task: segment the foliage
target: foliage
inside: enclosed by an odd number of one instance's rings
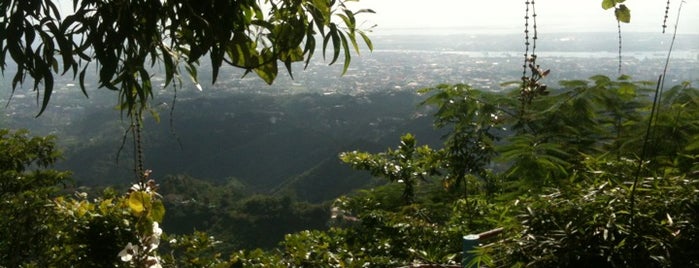
[[[621,4],[626,1],[624,0],[603,0],[602,3],[602,8],[606,10],[613,8],[614,8],[615,14],[614,12],[616,19],[620,22],[629,23],[631,18],[631,15],[630,10],[625,4]]]
[[[673,87],[662,96],[658,111],[659,116],[655,120],[655,128],[650,137],[649,147],[648,151],[654,160],[653,165],[658,168],[676,169],[680,172],[691,172],[692,167],[696,168],[696,157],[699,153],[699,149],[691,144],[696,144],[699,131],[699,91],[688,83],[684,83]]]
[[[59,157],[52,137],[29,138],[27,132],[0,130],[0,198],[0,266],[166,267],[390,267],[420,263],[456,264],[459,260],[460,236],[504,225],[507,237],[477,248],[475,261],[492,266],[602,266],[697,267],[699,258],[697,225],[699,157],[699,104],[696,90],[687,83],[673,88],[650,108],[645,82],[633,82],[626,75],[613,80],[605,76],[590,77],[589,81],[565,81],[555,95],[539,82],[550,72],[539,69],[534,55],[524,61],[533,72],[517,89],[504,97],[478,91],[465,85],[442,85],[420,91],[433,94],[422,104],[436,107],[434,126],[448,130],[441,150],[418,145],[412,133],[403,135],[397,148],[375,154],[357,151],[340,154],[342,162],[403,185],[402,192],[392,183],[335,200],[327,231],[309,230],[287,235],[275,251],[234,251],[227,260],[216,246],[221,242],[206,233],[161,237],[165,210],[157,185],[146,170],[124,195],[111,190],[92,200],[79,190],[73,197],[57,193],[68,174],[48,169]],[[344,51],[344,73],[349,66],[351,49],[358,53],[358,34],[371,49],[373,45],[356,23],[355,15],[373,10],[350,11],[342,0],[200,2],[73,0],[74,13],[63,19],[52,0],[0,2],[4,17],[0,24],[0,67],[4,73],[8,52],[17,69],[11,85],[13,91],[30,76],[42,101],[40,115],[47,107],[53,91],[54,73],[71,73],[86,94],[85,75],[91,63],[96,65],[100,86],[119,92],[119,107],[139,122],[153,92],[151,68],[164,67],[166,85],[181,86],[180,70],[182,66],[199,89],[197,70],[201,57],[210,56],[214,82],[223,63],[253,72],[270,84],[276,77],[280,61],[291,75],[293,62],[310,62],[316,47],[316,38],[322,38],[323,56],[332,45],[332,65]],[[218,221],[258,225],[266,224],[294,226],[298,218],[324,216],[322,207],[294,204],[292,198],[252,195],[230,207]],[[630,22],[630,12],[622,0],[603,0],[603,9],[614,8],[617,22]],[[646,121],[654,128],[647,140],[639,139]],[[223,194],[204,203],[223,206]],[[442,191],[440,185],[450,189],[464,187],[463,194]],[[657,103],[659,116],[648,118]],[[169,242],[161,248],[161,238]]]
[[[156,252],[162,230],[157,226],[164,214],[164,208],[159,200],[154,183],[134,186],[128,195],[119,195],[112,191],[105,192],[104,196],[90,201],[85,192],[77,191],[73,197],[61,194],[59,185],[65,183],[68,173],[48,169],[60,156],[60,152],[56,151],[53,137],[30,137],[27,131],[11,132],[2,128],[0,132],[0,153],[3,157],[0,163],[0,196],[4,200],[0,205],[0,225],[3,238],[0,242],[0,265],[11,267],[27,266],[32,267],[54,267],[71,266],[77,264],[86,267],[124,266],[124,262],[140,267],[157,267],[159,261]]]
[[[78,263],[85,266],[102,267],[109,266],[126,267],[117,254],[127,245],[136,244],[137,238],[134,231],[138,222],[130,212],[126,200],[113,191],[106,191],[104,196],[93,200],[88,199],[88,194],[83,192],[76,192],[75,197],[65,196],[59,196],[53,200],[54,211],[57,215],[54,224],[58,225],[54,231],[56,236],[61,239],[53,244],[51,250],[58,258],[49,260],[49,266],[69,266]]]
[[[180,69],[183,65],[188,75],[199,89],[197,68],[201,59],[208,56],[213,69],[212,80],[216,80],[219,70],[224,64],[244,69],[246,73],[254,72],[267,83],[272,83],[278,74],[278,62],[282,63],[291,75],[293,62],[304,62],[307,66],[317,47],[322,44],[324,57],[330,45],[332,58],[330,64],[336,62],[343,51],[345,73],[348,68],[352,50],[359,53],[358,39],[363,40],[371,50],[373,45],[356,20],[357,14],[374,12],[370,10],[350,10],[343,1],[325,0],[282,1],[258,1],[254,0],[197,2],[137,0],[139,1],[73,0],[73,13],[63,18],[54,0],[15,1],[0,2],[0,10],[4,18],[0,24],[0,67],[4,73],[7,60],[15,62],[17,67],[12,83],[12,92],[30,76],[37,96],[42,95],[41,114],[47,107],[54,88],[54,73],[63,75],[69,73],[79,80],[82,91],[87,94],[85,78],[91,64],[95,65],[99,78],[98,86],[119,92],[119,105],[131,115],[147,108],[148,100],[153,97],[152,68],[163,67],[165,87],[180,80]]]
[[[696,195],[698,181],[683,174],[672,174],[662,177],[644,177],[638,190],[641,194],[636,205],[636,212],[629,211],[629,174],[635,167],[634,160],[610,161],[598,159],[588,159],[589,168],[582,174],[590,183],[566,190],[553,189],[542,195],[522,199],[518,208],[523,229],[514,239],[497,244],[495,251],[500,251],[501,262],[497,266],[508,266],[519,263],[529,267],[580,267],[592,265],[606,267],[626,267],[633,266],[656,267],[697,267],[698,263],[696,216],[699,202]],[[630,219],[633,212],[636,218]]]
[[[61,223],[51,207],[49,199],[57,195],[60,189],[59,184],[65,183],[70,174],[66,172],[40,169],[51,166],[60,156],[60,152],[55,149],[55,140],[54,136],[42,137],[30,137],[28,131],[22,130],[13,132],[6,129],[0,129],[0,200],[0,243],[0,265],[12,267],[28,264],[43,266],[47,264],[47,259],[51,258],[53,246],[59,238],[55,237],[55,230],[61,229],[57,225]]]
[[[434,115],[434,125],[438,128],[450,128],[444,140],[444,147],[441,151],[444,159],[444,169],[448,170],[444,178],[444,183],[447,188],[458,188],[462,186],[467,190],[463,191],[468,194],[468,189],[466,181],[469,174],[476,175],[483,180],[487,175],[486,168],[491,161],[495,153],[494,144],[500,137],[497,126],[504,117],[504,111],[495,106],[497,95],[476,90],[467,85],[459,84],[457,85],[439,85],[433,88],[428,88],[418,91],[422,94],[433,94],[421,104],[433,106],[438,108]]]
[[[693,145],[696,138],[696,90],[688,84],[675,87],[663,95],[659,108],[662,118],[656,122],[650,144],[654,147],[647,156],[650,160],[641,173],[636,172],[637,159],[641,146],[644,126],[649,120],[648,83],[631,81],[626,75],[614,80],[604,76],[594,76],[588,81],[562,81],[563,89],[527,100],[524,106],[510,100],[485,96],[468,87],[442,85],[422,92],[434,92],[428,100],[437,107],[435,124],[440,128],[448,124],[471,126],[463,131],[475,136],[482,129],[503,130],[489,133],[492,151],[483,146],[475,147],[493,155],[484,164],[497,168],[492,172],[468,183],[482,185],[492,181],[497,189],[493,197],[488,197],[488,188],[473,187],[469,197],[450,205],[459,212],[448,217],[452,226],[460,226],[459,234],[503,226],[510,237],[477,250],[478,258],[473,260],[493,266],[525,265],[546,267],[587,265],[593,262],[603,266],[632,266],[641,263],[657,266],[693,266],[696,253],[691,241],[695,239],[696,185],[697,146]],[[387,213],[386,198],[366,199],[363,194],[341,203],[352,204],[340,211],[357,217],[361,223],[348,226],[348,232],[367,223],[374,227],[350,236],[358,237],[370,232],[372,237],[387,236],[391,243],[400,245],[409,235],[384,227]],[[465,158],[451,158],[446,154],[434,154],[433,169],[440,170],[451,164],[462,165]],[[631,206],[630,186],[635,174],[643,175],[642,184],[638,189],[644,199]],[[416,226],[424,217],[399,219],[406,226]],[[431,236],[435,240],[441,240],[442,249],[453,239]],[[432,228],[438,230],[446,221],[441,217]],[[404,260],[411,258],[397,251],[390,254]],[[363,153],[367,160],[386,155]],[[448,149],[452,136],[446,135],[444,145]],[[425,212],[418,215],[432,215],[438,209]],[[364,161],[367,167],[380,162]],[[369,241],[364,244],[376,244],[382,241]],[[495,112],[500,120],[491,120]],[[454,126],[451,135],[460,129]],[[340,157],[354,156],[354,152]],[[439,246],[426,246],[432,250]]]
[[[272,196],[259,194],[243,198],[232,206],[227,208],[219,208],[219,210],[225,209],[225,214],[211,220],[213,225],[208,231],[226,242],[228,249],[223,245],[218,248],[227,250],[238,249],[253,249],[257,248],[272,249],[282,240],[286,234],[309,229],[323,230],[327,228],[326,221],[329,216],[327,205],[319,205],[296,201],[289,196]]]
[[[392,182],[401,183],[405,185],[403,197],[407,204],[413,202],[416,187],[420,181],[424,181],[430,176],[436,174],[438,165],[435,164],[437,152],[425,145],[417,147],[415,136],[407,134],[401,137],[400,144],[396,150],[390,149],[385,153],[373,154],[357,151],[341,153],[339,158],[344,162],[349,164],[356,169],[369,171],[374,176],[381,176]]]
[[[221,253],[216,250],[215,246],[221,242],[212,237],[202,232],[196,231],[188,235],[167,235],[163,237],[166,243],[165,247],[168,254],[164,254],[163,259],[165,264],[164,267],[229,267],[224,259],[221,258]]]
[[[576,266],[594,263],[600,267],[634,266],[637,262],[659,267],[676,266],[697,266],[697,178],[699,168],[697,138],[697,89],[685,84],[667,91],[659,105],[660,116],[651,139],[658,147],[650,151],[644,165],[637,172],[641,127],[648,120],[647,83],[630,81],[626,76],[615,80],[596,75],[588,81],[563,81],[563,89],[533,99],[521,114],[516,92],[502,97],[488,96],[470,88],[456,93],[454,99],[465,100],[462,104],[452,103],[441,90],[460,88],[447,86],[431,90],[440,97],[429,98],[438,106],[435,123],[450,127],[443,146],[448,148],[451,134],[462,130],[474,145],[480,142],[474,132],[489,128],[488,141],[492,148],[482,151],[493,155],[482,163],[483,176],[476,172],[465,177],[464,183],[472,186],[467,194],[444,190],[444,177],[439,172],[450,174],[449,165],[466,158],[450,157],[442,150],[418,145],[413,135],[404,135],[398,148],[381,153],[353,152],[342,154],[343,160],[394,182],[407,179],[414,183],[408,203],[405,184],[390,183],[337,199],[332,205],[328,229],[308,230],[286,235],[277,248],[269,250],[231,248],[209,234],[196,232],[192,235],[165,236],[166,243],[160,243],[163,208],[157,185],[148,179],[149,173],[125,195],[112,191],[90,201],[81,191],[74,197],[51,197],[56,181],[44,184],[47,191],[33,189],[28,192],[38,197],[31,210],[42,206],[44,214],[36,214],[47,230],[28,223],[29,230],[43,230],[27,235],[46,238],[29,246],[37,256],[21,256],[15,263],[30,265],[81,263],[96,265],[152,267],[157,265],[175,267],[363,267],[393,267],[412,264],[457,264],[460,260],[461,236],[504,226],[505,232],[493,242],[477,249],[473,262],[493,266]],[[205,201],[202,205],[224,211],[209,219],[245,230],[242,226],[267,224],[292,226],[303,217],[328,218],[327,208],[294,203],[291,197],[240,196],[235,200],[212,189],[230,189],[234,195],[242,186],[235,183],[221,188],[176,180],[165,189],[185,188]],[[4,166],[16,169],[2,174],[15,174],[29,166],[36,168],[55,161],[50,149]],[[19,143],[28,148],[54,145],[39,138],[34,141],[20,134]],[[635,207],[630,207],[630,187],[636,173],[641,176]],[[6,185],[21,182],[9,176]],[[223,240],[235,240],[240,238],[223,236]],[[268,236],[247,231],[254,237]],[[19,174],[39,174],[40,170]],[[10,217],[9,208],[2,211]],[[8,203],[18,208],[20,203]]]

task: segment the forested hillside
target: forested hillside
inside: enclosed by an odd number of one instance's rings
[[[297,193],[300,199],[317,202],[331,199],[369,182],[368,177],[341,165],[337,157],[338,153],[349,149],[382,150],[391,145],[395,136],[405,132],[425,133],[424,140],[438,145],[440,134],[434,131],[426,111],[417,107],[422,97],[410,92],[368,94],[359,96],[306,94],[276,96],[252,94],[234,94],[226,98],[179,100],[172,116],[168,107],[159,108],[162,122],[156,123],[150,118],[144,123],[149,126],[143,131],[144,152],[149,168],[161,177],[180,174],[215,183],[224,183],[231,177],[245,185],[247,191],[269,194],[282,191]],[[133,172],[133,150],[127,145],[120,151],[123,130],[129,125],[114,119],[114,110],[104,109],[95,111],[66,128],[57,130],[65,140],[64,160],[56,167],[72,170],[78,185],[96,186],[118,185]]]

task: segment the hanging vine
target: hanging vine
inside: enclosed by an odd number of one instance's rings
[[[618,74],[621,74],[622,72],[622,62],[623,64],[622,57],[622,37],[621,26],[621,22],[617,20],[618,36]]]
[[[664,18],[662,28],[662,33],[665,33],[667,26],[667,22],[669,15],[668,17],[670,6],[670,0],[668,0],[666,4]]]
[[[133,157],[133,168],[135,183],[142,186],[146,185],[151,171],[144,168],[144,161],[142,145],[142,137],[141,133],[143,116],[140,109],[130,111],[129,118],[130,122],[129,126],[122,135],[122,140],[121,145],[116,155],[116,161],[118,165],[121,153],[124,149],[130,133],[132,139]]]
[[[521,110],[519,114],[523,114],[526,108],[535,97],[548,94],[547,87],[545,84],[540,83],[540,80],[549,74],[550,70],[542,70],[540,66],[536,62],[537,58],[536,49],[536,43],[538,39],[538,35],[536,19],[535,1],[527,1],[525,3],[525,27],[524,32],[525,36],[524,40],[525,48],[522,78],[522,83],[520,91]],[[530,43],[530,34],[529,25],[530,17],[532,21],[533,36]],[[529,53],[529,48],[531,44],[531,53]],[[531,8],[531,18],[530,16],[530,7]]]
[[[135,116],[130,116],[131,122],[131,128],[133,140],[134,156],[134,173],[138,182],[143,184],[145,181],[144,177],[148,177],[144,174],[143,155],[141,139],[141,114],[136,111]]]
[[[602,0],[602,8],[606,10],[614,8],[614,12],[617,23],[618,33],[619,46],[618,51],[618,71],[620,75],[622,72],[622,44],[621,23],[629,23],[631,18],[630,10],[625,4],[621,4],[626,0]]]

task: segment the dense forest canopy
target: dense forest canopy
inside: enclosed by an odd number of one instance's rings
[[[337,160],[371,175],[381,182],[323,203],[298,202],[292,194],[275,191],[275,197],[245,192],[246,182],[237,178],[211,183],[180,174],[160,179],[144,167],[142,154],[143,112],[149,111],[154,89],[151,68],[164,69],[165,86],[181,87],[180,75],[188,76],[198,85],[198,63],[206,57],[211,61],[213,82],[224,64],[253,72],[269,84],[275,79],[281,63],[290,75],[293,61],[309,63],[317,46],[334,62],[343,57],[346,72],[352,51],[359,52],[359,40],[372,48],[372,43],[358,26],[356,15],[373,11],[348,9],[343,0],[273,1],[123,1],[73,0],[75,12],[63,18],[52,0],[2,1],[1,70],[13,72],[11,91],[30,79],[44,113],[52,94],[55,74],[71,74],[85,93],[84,78],[95,66],[100,86],[117,92],[119,107],[131,121],[136,181],[128,187],[107,188],[98,192],[70,185],[70,173],[51,169],[61,156],[53,136],[35,137],[24,130],[0,130],[0,266],[19,267],[87,266],[96,267],[394,267],[423,264],[480,267],[699,267],[699,237],[699,91],[688,81],[664,88],[663,73],[658,81],[637,81],[621,72],[561,81],[547,81],[552,71],[536,53],[538,39],[534,1],[525,1],[522,77],[503,92],[485,91],[466,84],[439,84],[419,90],[420,114],[430,114],[435,132],[428,134],[402,133],[388,149],[352,148],[336,154]],[[630,23],[631,12],[623,0],[603,0],[602,9],[612,9],[618,23]],[[499,234],[465,249],[461,236],[495,229]],[[271,120],[267,110],[265,116],[241,122],[229,115],[234,123]],[[423,137],[437,134],[442,140],[425,144]],[[188,226],[202,227],[218,236],[198,230],[188,235]],[[170,224],[181,233],[165,233],[163,224]],[[17,70],[11,70],[6,61],[14,61]],[[297,121],[313,118],[311,112]]]

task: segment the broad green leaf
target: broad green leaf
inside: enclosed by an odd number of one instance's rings
[[[617,3],[613,0],[603,0],[602,3],[602,8],[605,10],[607,10],[614,7],[616,4]]]
[[[110,207],[112,207],[112,199],[105,199],[100,202],[98,207],[102,215],[107,215],[109,211]]]
[[[268,84],[271,85],[276,77],[278,73],[278,69],[276,62],[271,62],[254,69],[254,72]]]
[[[151,199],[150,194],[147,193],[142,191],[135,191],[130,194],[128,199],[127,202],[129,207],[132,211],[133,213],[137,215],[143,213],[150,204]]]
[[[152,220],[158,222],[162,222],[163,218],[165,214],[165,208],[161,200],[157,200],[153,202],[152,207],[150,214]]]
[[[618,21],[625,23],[630,23],[631,17],[630,11],[626,6],[626,5],[621,4],[615,11],[615,15]]]

